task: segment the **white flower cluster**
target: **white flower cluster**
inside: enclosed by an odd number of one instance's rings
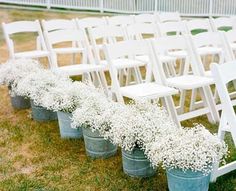
[[[16,90],[17,95],[24,96],[30,98],[35,103],[33,104],[41,106],[43,105],[44,97],[45,93],[49,91],[52,88],[56,88],[59,86],[63,86],[66,84],[68,84],[72,82],[68,78],[64,78],[61,76],[56,75],[50,71],[45,69],[42,69],[34,73],[32,73],[26,76],[21,80],[18,83]]]
[[[78,127],[82,126],[91,128],[94,131],[98,130],[101,136],[110,140],[113,144],[118,145],[125,150],[130,151],[137,147],[143,150],[154,166],[162,165],[165,168],[175,168],[184,170],[200,171],[207,175],[212,169],[212,165],[216,162],[221,161],[227,154],[227,145],[219,140],[217,136],[212,134],[201,125],[197,125],[192,128],[178,128],[168,115],[165,109],[157,104],[147,100],[137,100],[127,105],[116,103],[110,100],[100,91],[91,85],[79,82],[73,82],[68,78],[56,75],[50,71],[42,68],[39,63],[33,60],[23,59],[10,61],[0,66],[0,84],[10,85],[14,94],[30,98],[37,105],[42,106],[50,110],[73,113],[72,122],[74,127]]]
[[[91,131],[99,130],[100,134],[104,135],[103,134],[104,128],[106,129],[107,127],[107,119],[103,117],[105,116],[105,112],[111,111],[112,107],[116,103],[109,101],[105,94],[101,92],[97,89],[90,86],[91,87],[87,87],[87,94],[84,95],[81,105],[73,112],[73,117],[72,119],[73,123],[73,127],[79,127],[83,125],[85,127],[89,127],[93,130]]]
[[[57,111],[62,111],[70,113],[72,113],[76,108],[81,107],[82,104],[84,104],[86,99],[95,91],[93,87],[84,83],[80,82],[73,82],[63,81],[65,82],[61,82],[56,86],[51,88],[47,91],[45,92],[43,97],[42,98],[42,106],[50,110]]]
[[[137,147],[145,150],[147,144],[154,141],[158,140],[166,135],[175,131],[177,127],[172,120],[168,115],[165,109],[156,104],[146,100],[142,101],[138,100],[135,102],[131,103],[126,106],[122,107],[118,107],[116,110],[116,114],[111,115],[109,119],[111,127],[110,128],[110,140],[115,144],[119,145],[125,150],[130,151],[134,148]]]
[[[197,125],[192,128],[179,128],[174,132],[167,134],[162,138],[155,142],[147,144],[145,152],[152,163],[154,167],[162,163],[162,167],[166,169],[180,169],[184,171],[189,170],[202,172],[206,175],[212,171],[212,167],[214,163],[222,161],[225,156],[227,156],[227,146],[224,142],[219,140],[217,136],[212,134],[201,125]]]
[[[11,89],[11,94],[13,95],[16,93],[15,90],[19,81],[29,74],[31,74],[37,72],[43,68],[37,61],[30,59],[17,59],[15,60],[10,60],[7,62],[3,64],[1,64],[0,71],[0,84],[3,84],[9,86]]]

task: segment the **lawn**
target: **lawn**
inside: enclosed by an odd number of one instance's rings
[[[121,155],[120,150],[116,156],[106,159],[101,159],[93,160],[87,157],[85,153],[84,144],[83,140],[62,140],[59,135],[59,131],[57,122],[53,122],[41,123],[33,121],[30,117],[30,110],[18,111],[13,109],[10,104],[7,88],[2,86],[0,90],[1,99],[0,100],[0,190],[3,191],[43,190],[41,191],[61,190],[65,191],[86,190],[150,190],[163,191],[168,190],[165,173],[163,170],[159,169],[154,177],[145,179],[132,178],[124,174],[122,170]],[[50,19],[55,18],[69,18],[93,16],[102,16],[101,14],[89,13],[65,13],[42,11],[30,11],[13,9],[0,8],[0,22],[9,22],[19,20]],[[210,191],[231,191],[236,190],[236,171],[235,171],[217,179],[216,183],[210,185]],[[190,126],[194,123],[202,123],[212,132],[217,132],[218,125],[213,125],[209,124],[206,117],[201,117],[184,122],[183,126]],[[0,30],[0,61],[3,62],[7,60],[7,49],[2,34],[2,30]],[[231,137],[227,134],[227,139],[231,152],[228,161],[236,160],[236,152],[234,152]],[[28,36],[21,36],[16,38],[18,42],[26,40],[25,48],[32,47],[32,44]],[[18,48],[22,48],[22,43]]]

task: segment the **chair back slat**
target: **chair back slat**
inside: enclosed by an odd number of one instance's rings
[[[58,19],[55,19],[51,20],[42,20],[42,22],[43,30],[50,31],[65,29],[76,29],[76,24],[74,20]]]

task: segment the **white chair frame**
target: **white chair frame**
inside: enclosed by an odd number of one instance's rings
[[[230,135],[231,133],[233,140],[235,146],[236,144],[236,117],[230,97],[229,92],[228,94],[227,86],[228,82],[236,80],[236,62],[232,61],[221,65],[216,64],[212,64],[211,67],[212,74],[214,78],[216,85],[217,90],[222,104],[222,111],[218,132],[218,136],[220,140],[224,140],[225,132],[230,132]],[[236,169],[236,161],[234,161],[230,163],[223,166],[219,168],[219,163],[215,164],[211,177],[211,181],[216,181],[217,177],[221,176],[227,173]]]
[[[93,58],[90,47],[87,40],[86,35],[83,31],[75,29],[70,29],[72,30],[67,29],[69,30],[59,30],[51,32],[44,31],[45,36],[47,39],[48,46],[51,54],[52,65],[51,66],[51,70],[55,72],[63,75],[70,76],[82,75],[84,78],[85,74],[87,78],[86,80],[88,80],[93,81],[97,86],[97,84],[103,87],[106,92],[106,83],[103,71],[104,71],[105,67],[101,65],[96,65],[93,59]],[[82,63],[78,64],[63,66],[59,67],[57,57],[60,54],[76,54],[82,54]],[[54,48],[54,44],[55,45],[59,43],[63,43],[64,42],[71,42],[76,43],[76,47]]]
[[[118,42],[117,39],[121,40],[122,39],[123,41],[127,40],[126,36],[126,32],[124,27],[118,26],[112,26],[106,25],[108,26],[104,26],[95,28],[89,28],[88,31],[91,42],[93,49],[95,60],[97,64],[101,64],[107,66],[108,66],[107,61],[107,60],[102,59],[100,55],[100,51],[103,51],[102,45],[107,44],[113,44]],[[132,72],[131,73],[130,69],[126,70],[123,70],[123,69],[119,71],[119,75],[120,81],[121,83],[123,81],[124,75],[129,75],[129,79],[128,77],[126,81],[127,84],[131,82],[130,79]],[[141,81],[141,74],[139,74],[138,70],[133,71],[138,75],[134,75],[135,79],[135,81]],[[98,39],[102,40],[102,44],[98,44],[97,41]],[[121,61],[117,60],[116,64],[120,64],[118,63]],[[108,70],[108,67],[105,68]]]
[[[48,58],[49,64],[51,61],[49,55],[44,39],[40,24],[38,20],[34,21],[18,21],[10,23],[2,23],[3,31],[7,46],[9,51],[9,55],[11,59],[20,58],[41,58],[45,57]],[[10,36],[17,33],[37,33],[36,46],[36,50],[17,52],[15,52],[14,43],[11,37]]]
[[[219,118],[210,88],[210,84],[214,81],[204,76],[199,75],[198,68],[194,65],[191,64],[196,61],[194,61],[193,53],[191,49],[190,44],[185,36],[169,36],[167,37],[163,37],[156,39],[152,40],[152,45],[155,55],[156,65],[155,63],[156,68],[154,70],[154,74],[158,70],[160,70],[161,75],[163,79],[164,85],[171,86],[169,87],[174,87],[181,90],[180,93],[180,102],[178,107],[176,107],[179,114],[177,120],[182,121],[196,117],[202,115],[207,114],[208,120],[213,123],[217,122]],[[163,64],[160,59],[160,55],[173,49],[179,49],[183,50],[187,52],[187,56],[185,59],[185,65],[183,74],[179,76],[173,76],[169,77],[165,75]],[[195,89],[199,89],[201,97],[204,103],[204,107],[199,109],[191,110],[187,112],[184,111],[184,105],[185,101],[186,91],[189,90],[193,91]],[[191,66],[193,74],[189,74],[190,66]]]
[[[104,51],[109,64],[109,69],[112,81],[112,89],[116,96],[118,102],[124,103],[123,97],[127,97],[133,99],[147,99],[151,100],[160,98],[164,105],[167,109],[172,118],[177,125],[180,126],[180,124],[177,118],[177,114],[175,108],[174,110],[174,105],[173,100],[171,96],[179,92],[176,89],[168,87],[162,85],[162,81],[160,75],[154,75],[155,82],[151,81],[153,62],[154,57],[152,53],[151,48],[148,42],[143,40],[137,41],[131,40],[129,41],[119,42],[115,44],[110,44],[104,45]],[[146,73],[145,80],[138,84],[131,85],[127,85],[122,88],[117,77],[118,75],[118,69],[133,68],[141,67],[142,66],[146,67]],[[121,65],[117,66],[113,63],[117,59],[126,57],[130,59],[131,57],[135,58],[136,55],[143,55],[149,55],[149,62],[146,64],[142,62],[138,62],[135,60],[132,62],[125,62]]]

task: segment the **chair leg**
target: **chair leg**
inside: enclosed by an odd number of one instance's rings
[[[123,85],[124,75],[124,70],[122,69],[123,70],[119,70],[118,74],[119,80],[120,85]]]
[[[126,81],[126,85],[129,85],[131,83],[132,75],[132,71],[130,67],[129,69],[127,69]]]
[[[142,76],[140,71],[138,67],[135,67],[134,70],[134,75],[136,79],[135,79],[137,83],[142,83]]]
[[[192,91],[191,98],[190,102],[191,100],[190,105],[190,106],[189,110],[192,111],[195,109],[195,105],[197,94],[197,89],[193,89]]]
[[[180,120],[179,122],[178,116],[174,103],[172,96],[167,96],[161,99],[163,99],[163,104],[166,108],[169,114],[178,127],[181,127]]]
[[[184,113],[184,109],[186,94],[186,90],[181,90],[180,97],[179,106],[178,113],[180,114]]]
[[[211,90],[209,86],[207,86],[199,88],[200,94],[204,104],[204,106],[208,108],[209,109],[209,113],[207,115],[209,122],[214,123],[218,122],[219,120],[219,114],[216,108],[216,106]]]
[[[169,75],[174,77],[175,75],[176,77],[175,63],[176,62],[170,62],[166,63],[168,68],[169,74]]]

